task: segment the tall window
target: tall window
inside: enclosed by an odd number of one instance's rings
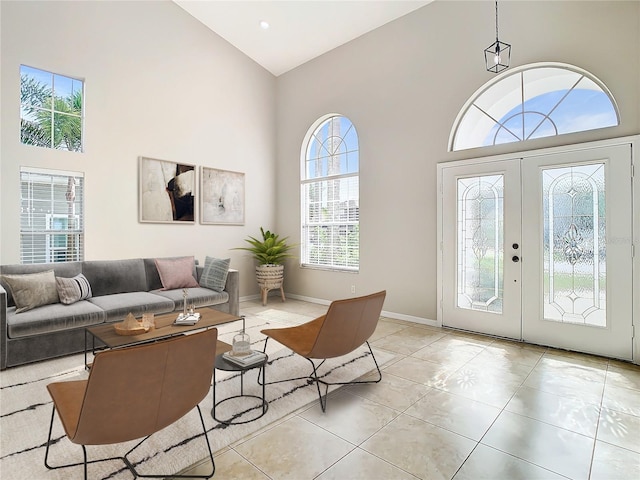
[[[82,151],[83,87],[83,81],[81,80],[22,65],[20,66],[21,86],[21,142],[25,144],[70,151]]]
[[[359,161],[358,138],[355,128],[349,119],[339,114],[322,118],[310,129],[303,152],[301,177],[302,223],[301,233],[302,243],[302,266],[354,271],[359,270]]]
[[[588,72],[570,65],[552,63],[526,65],[499,76],[485,85],[470,98],[459,114],[451,133],[449,151],[528,140],[619,125],[619,115],[613,97],[604,84]]]
[[[20,256],[22,264],[75,261],[84,259],[84,212],[83,208],[84,186],[84,173],[38,169],[22,167],[20,173],[21,190],[20,219]]]

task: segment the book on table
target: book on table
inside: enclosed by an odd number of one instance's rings
[[[244,354],[234,354],[233,351],[225,352],[222,357],[229,362],[242,367],[246,367],[260,363],[264,361],[267,357],[265,353],[258,351],[252,350]]]
[[[174,323],[176,325],[194,325],[200,320],[201,314],[197,312],[195,313],[189,313],[185,315],[183,314],[178,315],[178,316]]]

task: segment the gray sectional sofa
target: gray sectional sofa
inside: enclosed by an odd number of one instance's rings
[[[0,275],[19,275],[53,270],[56,277],[71,278],[83,273],[91,286],[92,297],[68,305],[61,303],[48,304],[18,313],[8,285],[0,278],[0,369],[83,351],[85,342],[84,327],[103,323],[123,321],[129,312],[140,318],[145,311],[160,314],[183,310],[183,289],[164,290],[154,258],[137,258],[123,260],[89,261],[43,264],[0,266]],[[239,274],[237,270],[229,269],[224,290],[220,292],[199,286],[188,288],[188,301],[198,307],[210,306],[223,312],[239,315]],[[204,267],[195,262],[193,274],[197,281],[201,278]],[[170,259],[183,257],[165,257]]]

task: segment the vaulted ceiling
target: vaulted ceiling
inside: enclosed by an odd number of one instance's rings
[[[280,75],[320,55],[427,4],[433,0],[378,0],[358,1],[314,0],[292,1],[252,1],[174,0],[174,2],[205,25],[276,76]]]

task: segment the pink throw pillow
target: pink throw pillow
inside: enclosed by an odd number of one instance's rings
[[[198,287],[199,285],[193,274],[195,263],[194,257],[184,257],[175,259],[155,259],[155,263],[163,286],[162,290],[168,290],[180,288]]]

